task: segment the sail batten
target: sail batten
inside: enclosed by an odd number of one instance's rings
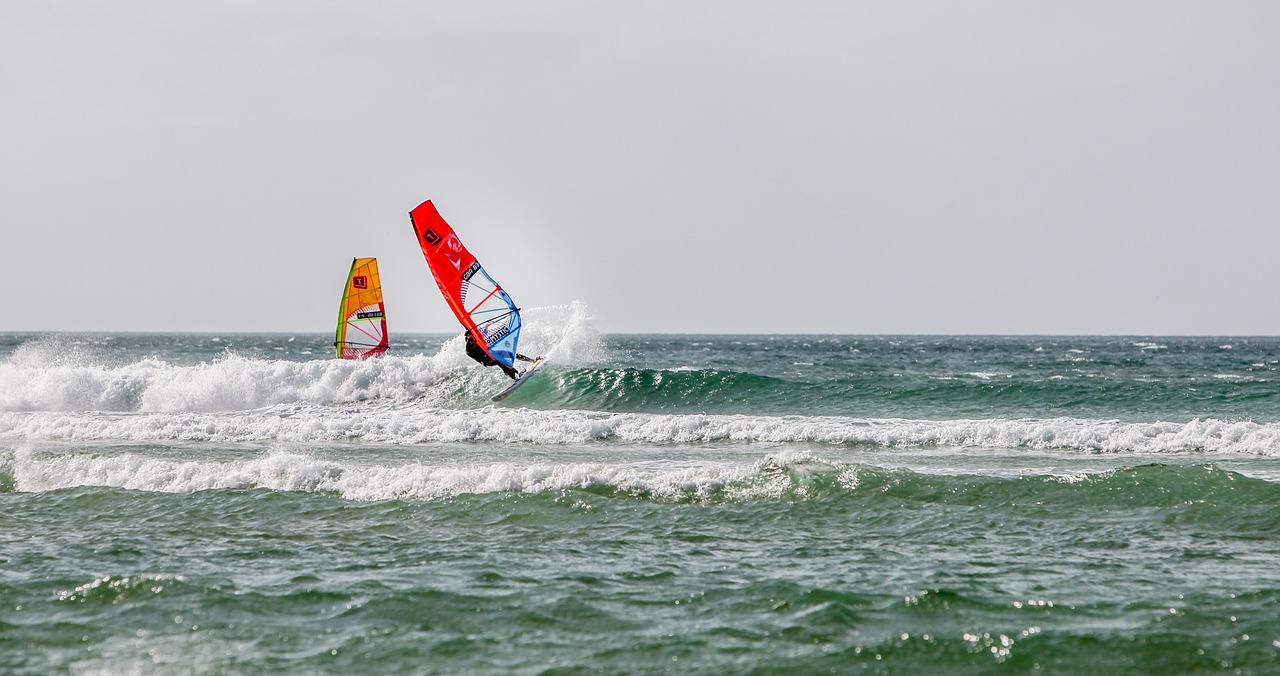
[[[355,258],[352,264],[341,301],[335,339],[336,354],[339,358],[352,359],[363,359],[381,355],[389,348],[387,332],[385,310],[376,258]]]
[[[489,355],[509,368],[514,366],[521,325],[519,309],[511,298],[458,239],[452,228],[441,216],[431,201],[427,200],[409,213],[420,247],[439,288],[450,308],[464,328]]]

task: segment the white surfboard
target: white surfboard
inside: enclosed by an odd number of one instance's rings
[[[500,401],[508,396],[527,380],[534,372],[538,370],[545,361],[545,358],[537,358],[529,368],[506,388],[492,397],[492,401],[496,402]]]

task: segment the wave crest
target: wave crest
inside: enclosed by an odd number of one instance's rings
[[[1212,453],[1271,456],[1280,454],[1280,424],[1196,419],[1185,422],[1126,422],[1067,418],[1004,420],[955,420],[945,421],[832,417],[646,414],[487,408],[456,410],[428,406],[416,402],[382,402],[337,406],[293,405],[233,414],[192,412],[147,414],[71,413],[0,413],[0,440],[18,441],[241,442],[350,442],[398,444],[489,442],[558,445],[621,442],[647,444],[757,443],[856,446],[875,448],[965,448],[1067,450],[1095,453]]]
[[[1071,475],[1036,474],[1000,477],[968,475],[949,476],[820,459],[805,451],[786,450],[753,459],[725,460],[646,460],[623,462],[557,462],[540,460],[445,464],[384,458],[380,460],[326,459],[299,452],[270,450],[249,458],[160,459],[144,452],[76,453],[26,450],[12,456],[16,491],[32,492],[91,486],[155,492],[182,493],[211,490],[264,490],[328,495],[356,501],[439,500],[471,495],[540,495],[577,502],[590,496],[567,494],[578,491],[611,498],[700,503],[850,499],[924,504],[942,502],[967,505],[1047,505],[1089,507],[1108,504],[1123,506],[1183,507],[1207,500],[1231,508],[1262,507],[1270,513],[1280,487],[1266,480],[1250,478],[1209,465],[1172,466],[1156,464]],[[67,596],[85,599],[99,594],[105,580]],[[1217,518],[1217,511],[1197,508],[1183,519]]]
[[[454,403],[464,405],[485,404],[502,377],[493,370],[480,369],[466,357],[461,334],[446,341],[434,355],[389,353],[380,358],[361,361],[310,358],[304,361],[244,355],[228,351],[210,360],[193,364],[172,363],[152,356],[125,363],[119,361],[119,352],[104,344],[61,336],[42,337],[22,344],[0,362],[0,412],[125,412],[154,413],[243,411],[290,404],[334,405],[374,400],[423,400],[435,404]],[[523,349],[554,356],[560,366],[587,365],[603,359],[604,346],[583,304],[527,309]]]

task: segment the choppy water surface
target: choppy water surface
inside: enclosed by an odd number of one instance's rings
[[[720,336],[598,336],[578,307],[529,311],[522,352],[548,354],[549,366],[500,407],[487,401],[505,379],[468,361],[457,336],[400,336],[386,359],[352,363],[331,358],[328,335],[0,335],[0,652],[10,673],[507,672],[805,671],[1130,673],[1269,672],[1280,670],[1280,403],[1275,392],[1280,340],[1267,338]]]

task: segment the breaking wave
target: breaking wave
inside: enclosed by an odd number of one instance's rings
[[[331,358],[296,360],[266,358],[229,351],[214,359],[193,364],[176,363],[152,356],[117,364],[110,351],[55,336],[28,341],[0,362],[0,412],[103,412],[122,413],[231,412],[298,403],[332,405],[384,399],[466,407],[488,402],[488,397],[505,379],[495,370],[479,369],[465,356],[461,335],[448,339],[434,355],[388,353],[386,357],[359,362]],[[528,309],[523,344],[563,365],[585,365],[601,359],[604,348],[582,304]]]
[[[401,402],[373,402],[368,404],[339,406],[293,405],[239,413],[208,413],[196,412],[137,414],[89,413],[0,413],[0,441],[247,442],[352,442],[370,444],[409,444],[487,442],[559,445],[616,442],[652,444],[697,444],[717,442],[854,446],[890,449],[931,447],[1071,450],[1092,453],[1218,453],[1267,456],[1280,455],[1280,424],[1196,419],[1185,422],[1130,422],[1065,418],[1035,419],[950,420],[946,421],[834,417],[619,413],[488,408],[456,410]]]
[[[1120,502],[1126,505],[1177,506],[1207,498],[1241,507],[1257,505],[1270,509],[1280,489],[1276,484],[1207,465],[1147,465],[1081,473],[1004,476],[941,476],[909,470],[821,460],[804,451],[781,451],[761,458],[729,461],[548,462],[544,461],[436,464],[387,460],[373,462],[318,457],[294,451],[270,450],[248,458],[158,458],[143,452],[77,452],[21,450],[1,459],[8,491],[35,492],[81,487],[106,487],[149,492],[184,493],[213,490],[263,490],[320,494],[361,501],[450,499],[466,495],[534,494],[560,496],[572,490],[664,501],[720,502],[750,500],[805,500],[855,496],[892,501],[974,503],[1014,506],[1029,500],[1036,504],[1088,504]]]

